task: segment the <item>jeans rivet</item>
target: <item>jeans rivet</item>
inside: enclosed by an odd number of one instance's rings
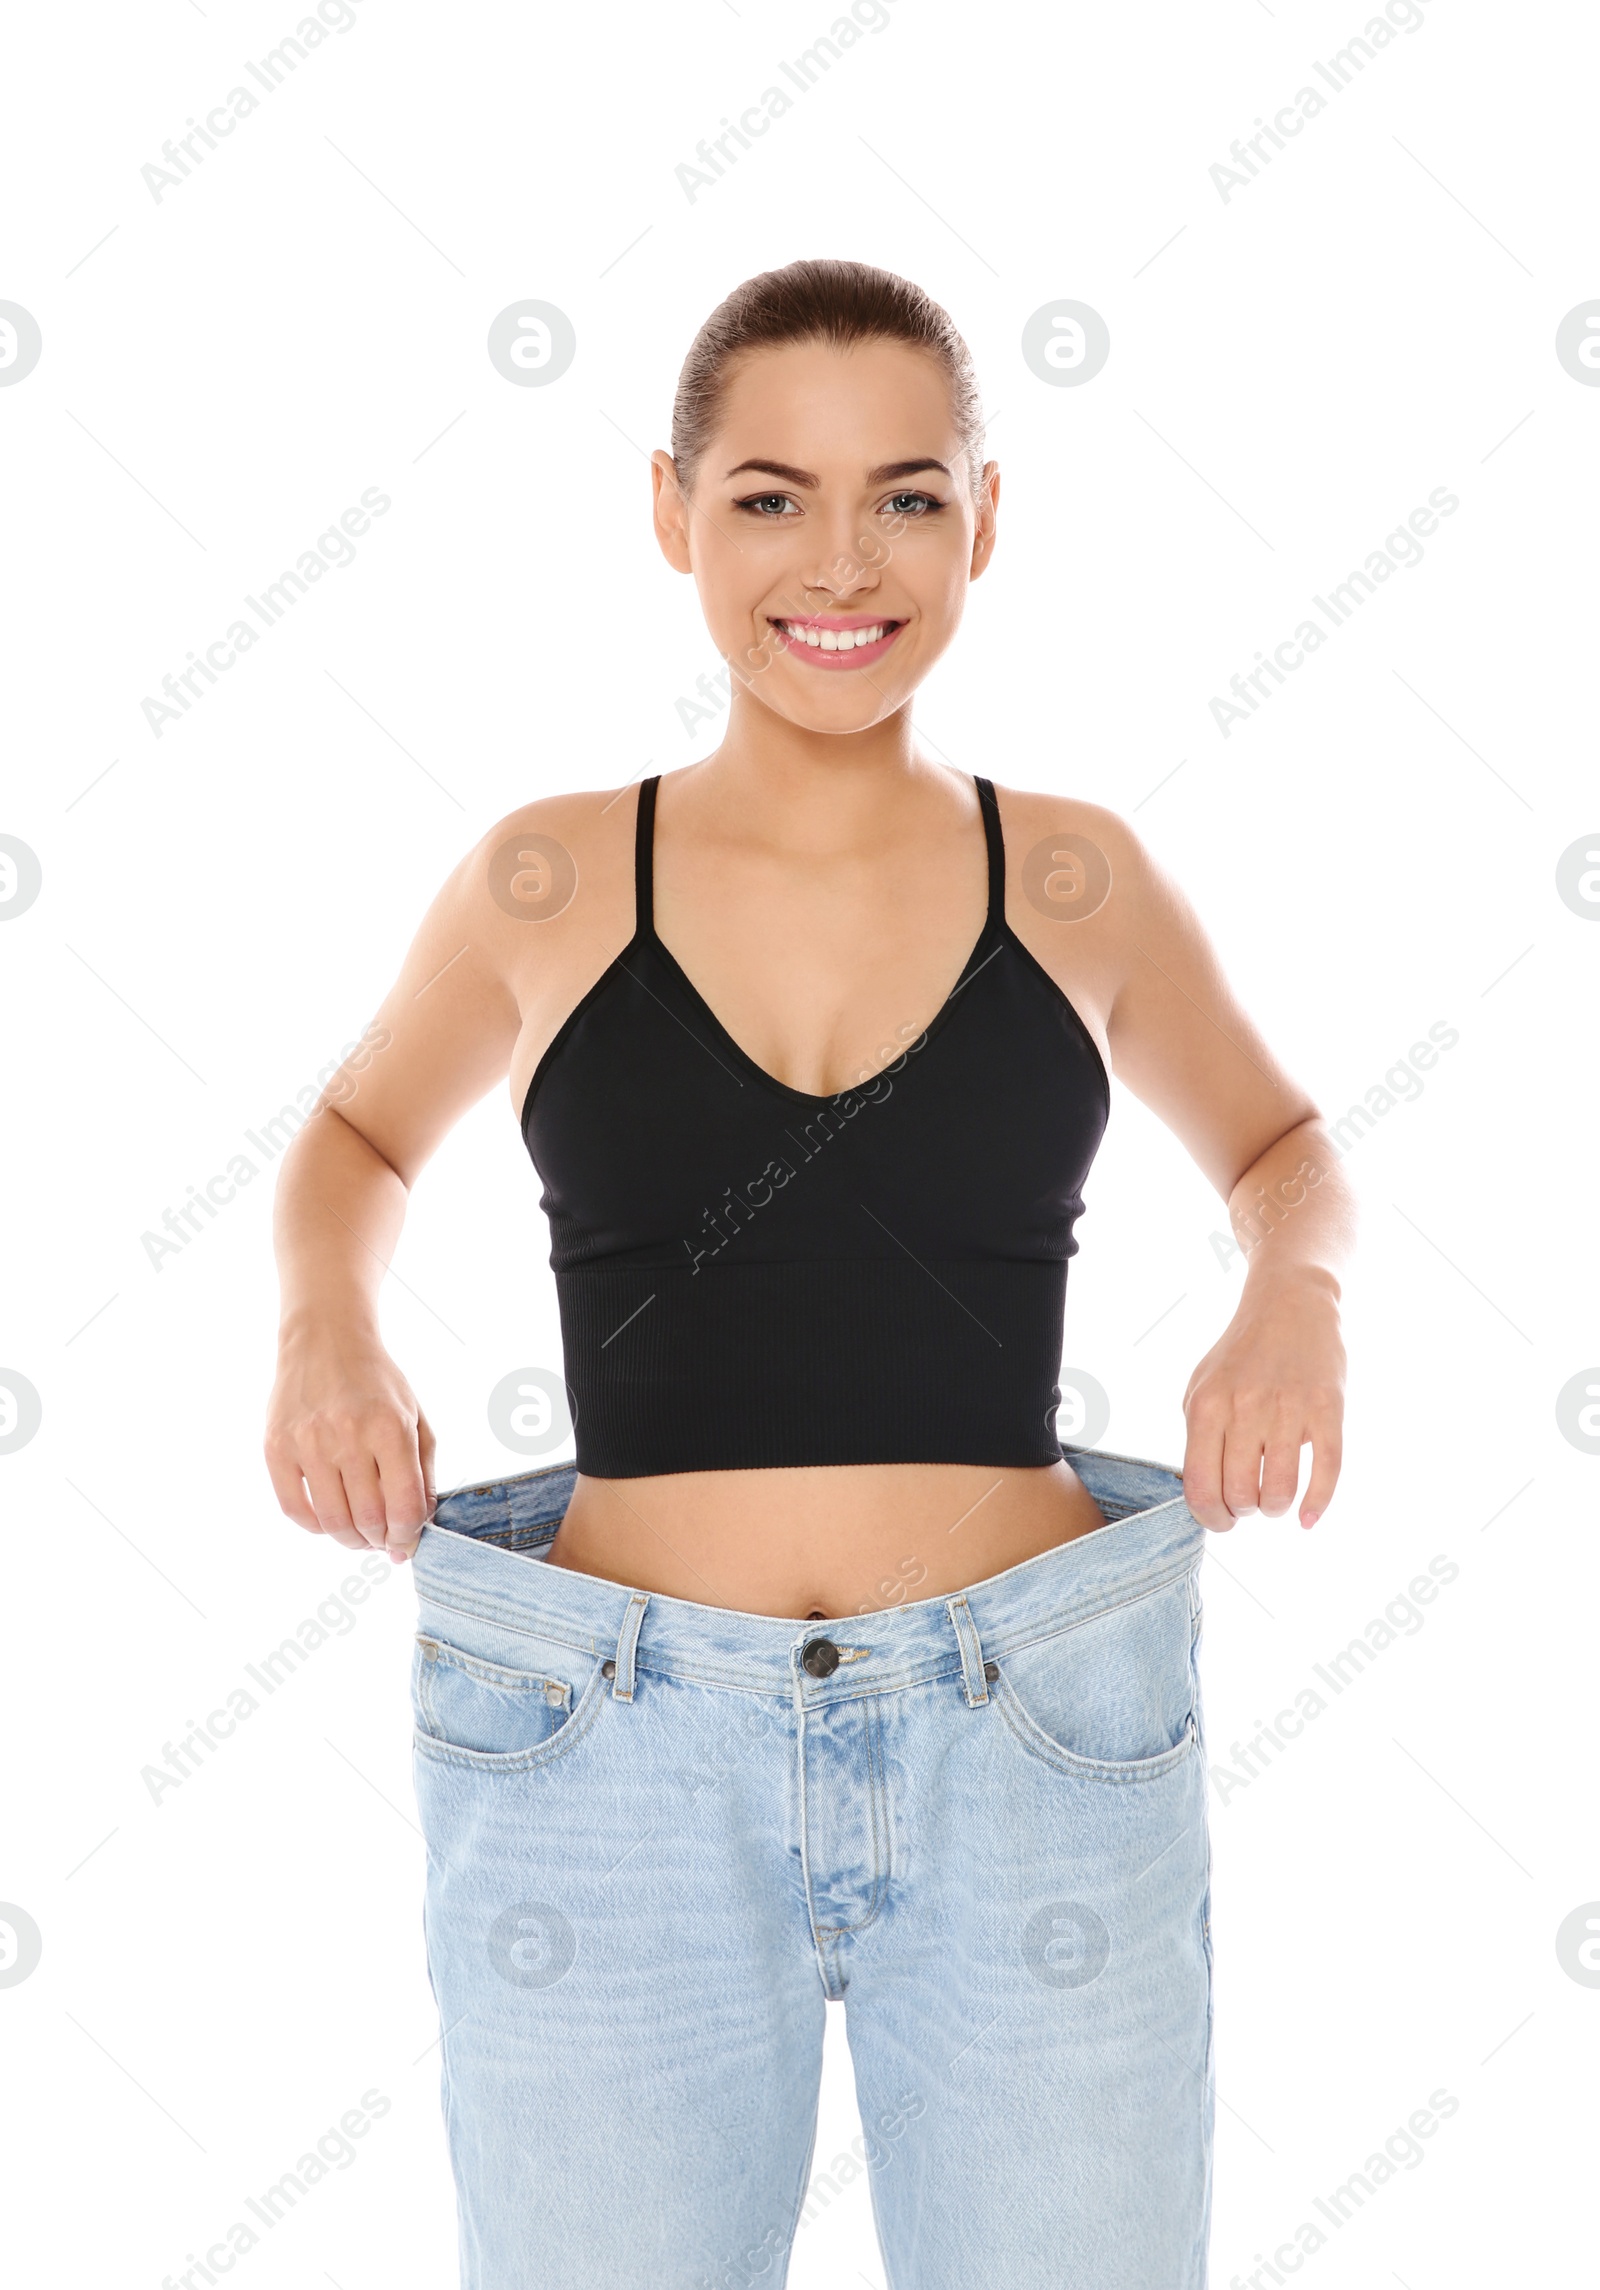
[[[992,1683],[998,1679],[1000,1673],[998,1663],[992,1660],[986,1660],[984,1664],[984,1675],[986,1680]]]
[[[616,1671],[616,1662],[609,1658],[602,1666],[602,1675],[609,1679],[614,1678]]]

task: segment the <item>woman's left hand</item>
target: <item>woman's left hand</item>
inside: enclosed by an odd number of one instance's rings
[[[1321,1268],[1297,1265],[1257,1281],[1253,1271],[1232,1322],[1192,1373],[1183,1401],[1188,1430],[1183,1476],[1184,1498],[1196,1520],[1220,1532],[1251,1511],[1278,1517],[1293,1503],[1299,1479],[1301,1446],[1310,1441],[1314,1458],[1299,1520],[1307,1529],[1322,1515],[1335,1488],[1340,1468],[1346,1358],[1340,1333],[1337,1282]]]

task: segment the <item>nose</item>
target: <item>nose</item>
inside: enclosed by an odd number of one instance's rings
[[[853,534],[849,518],[841,516],[830,529],[813,534],[819,545],[819,556],[804,569],[802,576],[807,596],[830,598],[840,605],[879,586],[879,570],[871,558],[875,553],[871,537]]]

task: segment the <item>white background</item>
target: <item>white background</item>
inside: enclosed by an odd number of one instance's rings
[[[1240,2281],[1441,2086],[1459,2108],[1304,2268],[1319,2290],[1575,2279],[1595,2144],[1597,1991],[1561,1968],[1556,1929],[1600,1890],[1592,1768],[1597,1458],[1561,1434],[1555,1395],[1600,1358],[1593,1192],[1596,925],[1557,897],[1559,856],[1600,826],[1592,672],[1599,398],[1556,360],[1557,323],[1600,289],[1594,236],[1593,18],[1435,0],[1337,96],[1311,71],[1363,28],[1357,4],[985,10],[907,0],[693,201],[673,172],[830,26],[830,8],[712,0],[590,11],[372,1],[159,202],[139,172],[296,26],[292,0],[17,13],[9,27],[0,292],[38,320],[43,358],[0,402],[6,688],[1,828],[38,854],[42,895],[0,933],[9,1075],[0,1365],[42,1395],[38,1435],[4,1456],[8,1790],[0,1889],[43,1933],[38,1970],[1,1993],[11,2261],[18,2278],[158,2288],[373,2087],[390,2112],[237,2271],[251,2289],[430,2290],[456,2279],[405,1699],[414,1594],[402,1569],[183,1787],[153,1803],[140,1771],[351,1574],[353,1558],[280,1517],[259,1454],[276,1330],[268,1168],[158,1271],[142,1240],[360,1034],[443,874],[495,819],[529,796],[672,768],[707,750],[674,705],[716,661],[693,600],[649,538],[647,468],[694,328],[741,277],[805,254],[853,254],[915,277],[949,308],[974,348],[1004,479],[1000,552],[917,716],[952,765],[1119,809],[1190,892],[1247,1007],[1330,1119],[1363,1102],[1440,1020],[1460,1038],[1349,1150],[1364,1230],[1346,1301],[1351,1397],[1344,1481],[1321,1526],[1253,1519],[1207,1544],[1204,1674],[1212,1760],[1275,1713],[1441,1553],[1459,1574],[1267,1772],[1213,1801],[1218,2089],[1213,2283]],[[440,1434],[440,1488],[512,1468],[484,1406],[509,1371],[560,1358],[547,1236],[506,1091],[464,1121],[420,1182],[384,1304],[385,1335]],[[1106,1446],[1182,1462],[1182,1388],[1238,1296],[1222,1205],[1173,1138],[1119,1087],[1071,1273],[1066,1358],[1111,1394]],[[356,550],[160,739],[140,707],[373,485],[393,503]],[[1224,739],[1209,706],[1441,485],[1460,508],[1267,703]],[[495,313],[532,296],[570,315],[578,355],[549,388],[511,387],[484,352]],[[792,2284],[883,2283],[862,2173],[798,2239]],[[1092,384],[1048,387],[1021,359],[1024,321],[1063,296],[1105,316],[1112,356]],[[1224,201],[1208,171],[1307,84],[1329,96],[1297,141]],[[825,2171],[859,2131],[836,2011],[814,2168]]]

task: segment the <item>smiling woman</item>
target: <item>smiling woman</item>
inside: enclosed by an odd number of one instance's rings
[[[669,566],[690,579],[730,681],[727,735],[709,758],[641,785],[540,796],[490,827],[441,888],[377,1017],[393,1040],[354,1098],[336,1086],[287,1154],[277,1204],[285,1306],[266,1454],[283,1510],[308,1529],[414,1558],[421,1632],[412,1682],[428,1915],[468,2290],[703,2279],[729,2251],[791,2242],[815,2126],[825,2000],[844,1999],[863,2119],[906,2124],[874,2209],[891,2279],[933,2290],[993,2277],[1018,2290],[1202,2290],[1211,2184],[1211,1950],[1197,1577],[1207,1529],[1291,1507],[1309,1442],[1308,1527],[1337,1482],[1343,1369],[1337,1306],[1351,1201],[1319,1116],[1235,1000],[1191,907],[1122,818],[1088,800],[955,771],[922,751],[911,705],[994,557],[1000,492],[969,354],[949,316],[912,283],[858,263],[808,260],[746,281],[705,323],[684,362],[668,450],[652,455],[654,537]],[[432,1431],[377,1331],[376,1292],[415,1179],[455,1120],[493,1085],[508,1086],[548,1216],[577,1460],[435,1495]],[[1056,1417],[1068,1266],[1115,1073],[1168,1123],[1244,1225],[1263,1195],[1289,1206],[1251,1246],[1238,1311],[1188,1381],[1185,1469],[1060,1441]]]
[[[673,505],[694,498],[711,441],[738,428],[730,419],[741,371],[764,350],[784,347],[791,387],[804,394],[837,378],[839,351],[852,351],[852,396],[875,389],[892,394],[906,377],[906,349],[923,352],[920,396],[929,399],[930,438],[956,434],[949,460],[927,450],[866,468],[829,470],[828,494],[859,486],[859,499],[847,493],[850,529],[825,569],[836,593],[888,566],[913,525],[942,517],[961,470],[980,529],[998,491],[982,457],[981,397],[968,349],[945,312],[911,284],[858,266],[796,264],[787,273],[769,274],[737,290],[702,329],[683,368],[673,411],[673,455],[654,455],[658,517],[673,536],[669,559],[687,569],[687,535]],[[785,652],[818,669],[863,668],[884,659],[907,623],[887,612],[820,612],[807,608],[816,593],[801,582],[764,599],[750,638],[723,655],[748,676]],[[752,451],[721,474],[732,525],[724,537],[734,553],[752,553],[738,526],[790,524],[825,506],[823,472]],[[754,491],[736,485],[741,477],[762,475],[779,480],[782,489]],[[789,563],[790,538],[774,539],[775,563]],[[906,480],[931,476],[943,482],[935,491],[907,486]],[[704,601],[711,564],[703,558],[695,566]],[[975,577],[987,555],[987,541],[967,576]]]

